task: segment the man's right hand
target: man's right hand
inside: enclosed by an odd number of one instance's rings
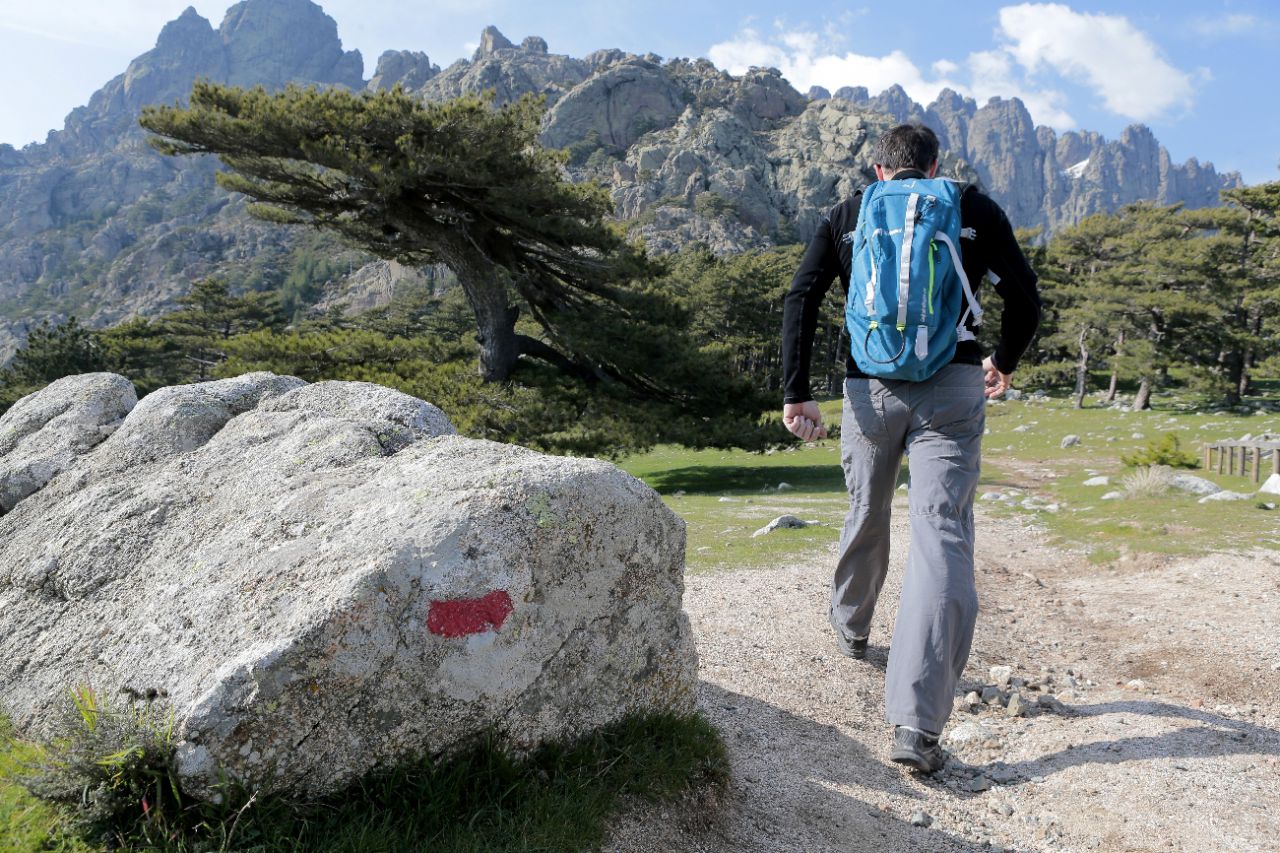
[[[804,441],[813,441],[827,437],[827,432],[822,423],[822,416],[816,401],[808,401],[803,403],[790,403],[784,404],[783,413],[783,424],[793,434]]]
[[[1001,372],[996,366],[992,357],[988,356],[983,363],[985,390],[985,396],[990,399],[1003,395],[1011,386],[1011,374]]]

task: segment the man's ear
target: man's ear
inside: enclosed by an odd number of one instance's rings
[[[886,181],[885,171],[882,165],[878,164],[874,164],[873,167],[878,181]]]
[[[927,171],[927,177],[931,179],[935,177],[938,167],[938,161],[939,160],[935,159]]]

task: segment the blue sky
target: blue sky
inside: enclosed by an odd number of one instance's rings
[[[1178,162],[1194,156],[1223,170],[1240,170],[1250,183],[1280,179],[1280,5],[1271,0],[1191,0],[1039,3],[966,2],[838,5],[807,0],[695,3],[666,0],[613,0],[606,4],[486,0],[329,0],[320,4],[336,19],[344,45],[364,53],[367,78],[383,49],[422,49],[441,67],[470,54],[484,25],[494,24],[515,42],[530,34],[546,38],[553,52],[580,55],[605,46],[669,56],[708,57],[735,72],[752,64],[777,66],[803,91],[810,85],[864,85],[875,92],[896,81],[924,103],[946,84],[982,101],[993,95],[1023,97],[1038,125],[1099,131],[1110,139],[1135,120],[1148,124]],[[0,140],[20,147],[61,126],[64,115],[153,44],[161,27],[190,4],[217,26],[229,0],[65,0],[0,0],[0,84],[6,94],[0,114]],[[917,11],[910,20],[897,9]]]

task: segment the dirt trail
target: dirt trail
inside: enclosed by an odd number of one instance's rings
[[[1013,718],[999,704],[955,711],[944,737],[952,757],[945,772],[925,782],[887,763],[888,727],[883,721],[883,672],[897,601],[907,537],[905,503],[899,498],[894,525],[894,558],[864,663],[838,655],[825,617],[831,555],[822,553],[773,569],[690,576],[686,596],[701,661],[701,710],[723,732],[732,756],[734,783],[719,823],[695,830],[678,813],[637,815],[618,827],[610,851],[698,851],[1137,850],[1252,851],[1280,849],[1280,553],[1217,554],[1197,559],[1140,558],[1103,567],[1039,544],[1036,532],[978,509],[977,577],[982,607],[964,688],[982,690],[992,666],[1011,666],[1015,675],[1034,680],[1050,667],[1054,684],[1026,695],[1054,694],[1061,704]]]

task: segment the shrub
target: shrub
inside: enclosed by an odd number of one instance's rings
[[[1146,447],[1131,454],[1122,454],[1121,461],[1127,466],[1167,466],[1173,468],[1197,468],[1199,464],[1196,456],[1181,450],[1178,438],[1173,432],[1163,433],[1159,438],[1150,440]]]
[[[699,194],[694,198],[693,209],[695,213],[706,218],[717,218],[727,216],[737,217],[738,213],[737,205],[733,202],[718,193],[708,191]]]
[[[1156,497],[1167,493],[1171,487],[1172,473],[1170,467],[1159,465],[1153,465],[1138,469],[1124,476],[1121,482],[1127,497],[1135,498],[1140,497]]]
[[[127,839],[158,843],[180,831],[184,802],[178,783],[174,758],[172,714],[153,702],[127,709],[108,708],[90,687],[82,687],[72,692],[73,705],[53,742],[42,750],[19,781],[35,796],[63,805],[77,832],[115,844]]]

